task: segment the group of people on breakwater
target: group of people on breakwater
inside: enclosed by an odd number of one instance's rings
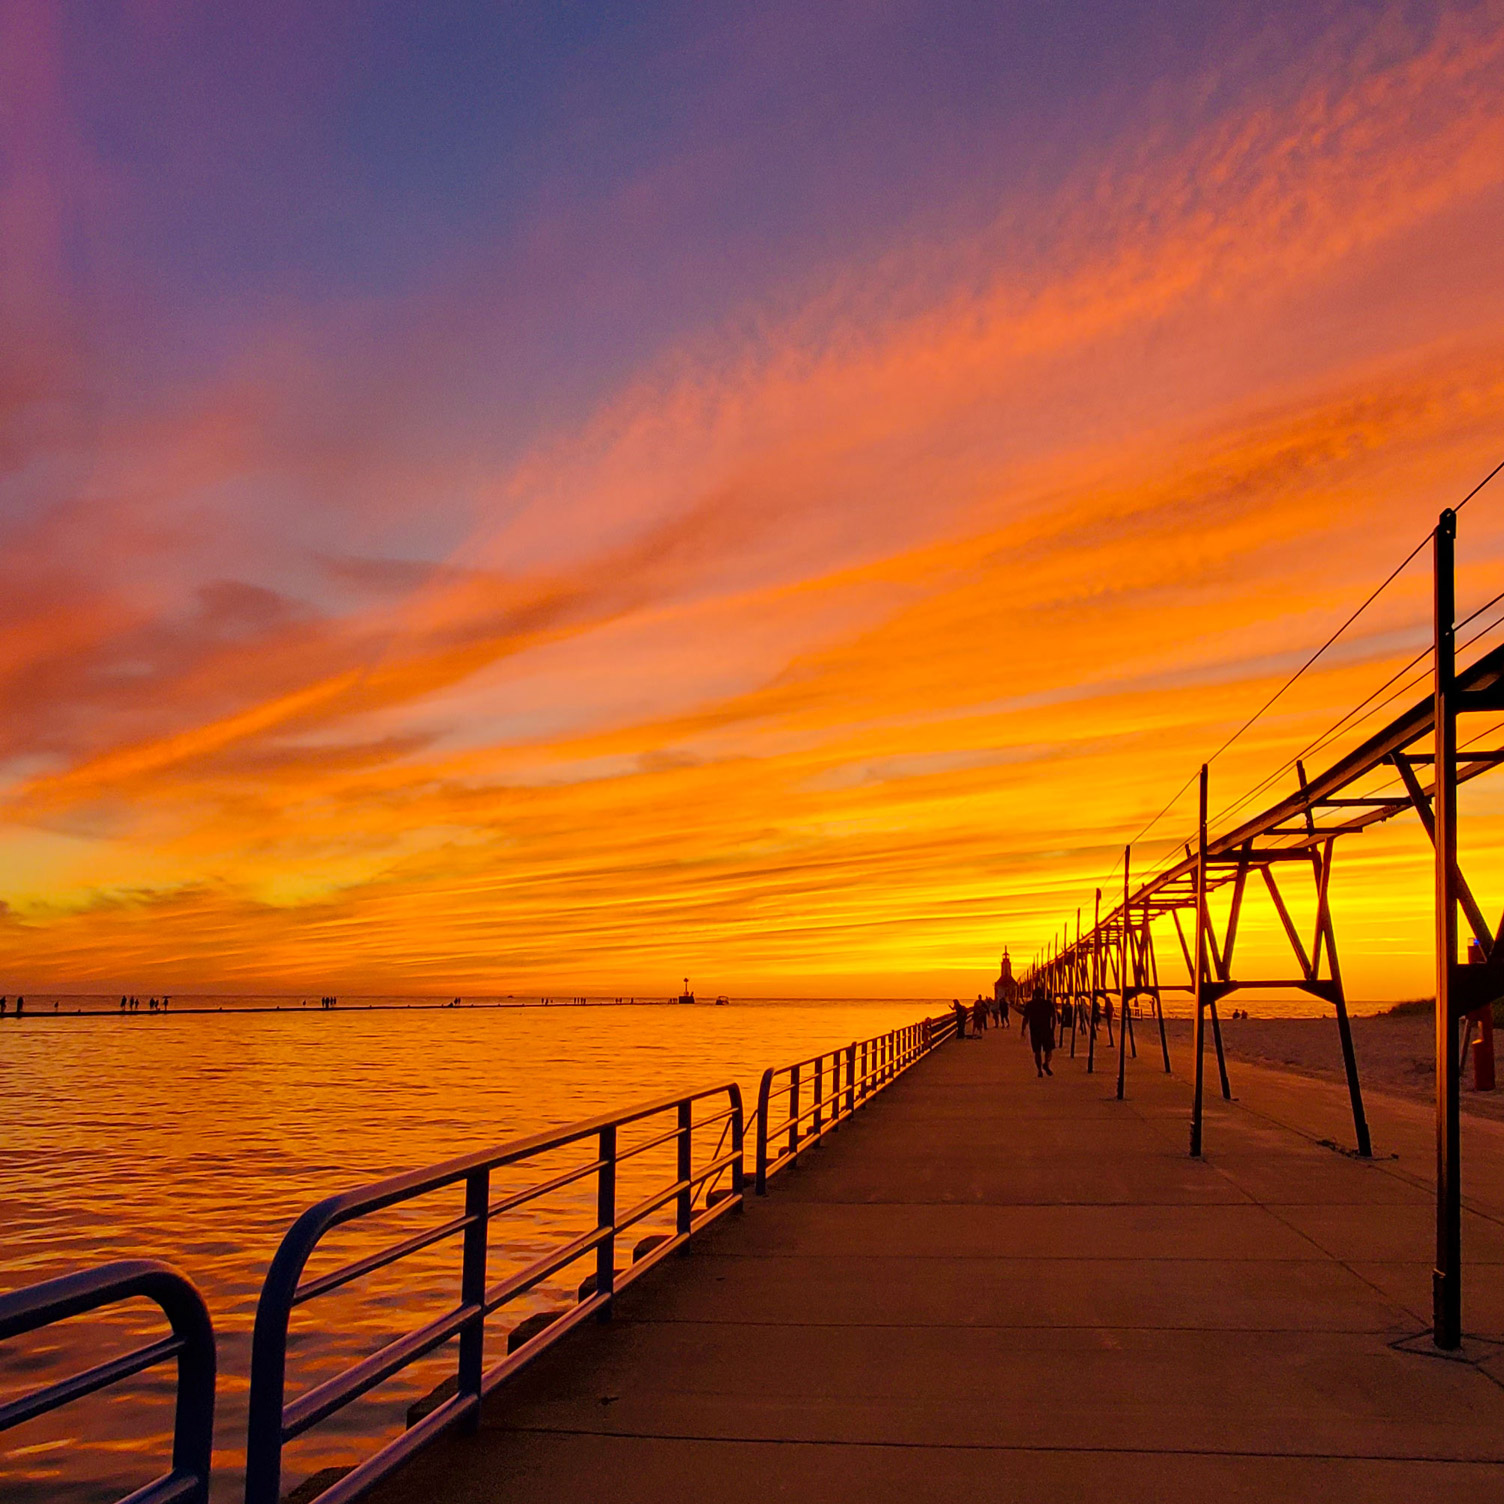
[[[990,1001],[979,994],[973,1004],[964,1004],[958,999],[953,1000],[957,1037],[969,1037],[978,1038],[988,1026],[1010,1028],[1010,1016],[1015,1007],[1020,1015],[1022,1031],[1033,1051],[1037,1076],[1052,1076],[1051,1060],[1055,1050],[1069,1032],[1094,1028],[1105,1022],[1109,1048],[1113,1043],[1114,1005],[1110,999],[1103,999],[1090,1010],[1067,999],[1057,1002],[1047,989],[1036,985],[1027,1001],[1014,1004],[1001,995]]]
[[[988,1026],[1010,1027],[1010,1004],[1002,996],[990,1001],[978,994],[973,1004],[964,1004],[959,999],[953,1000],[958,1037],[966,1037],[969,1022],[973,1037],[978,1037]]]
[[[120,1000],[119,1011],[124,1012],[134,1012],[139,1011],[141,1000],[135,996],[127,996],[123,995]],[[170,999],[164,995],[160,1000],[154,996],[150,997],[148,1001],[148,1012],[167,1011]]]

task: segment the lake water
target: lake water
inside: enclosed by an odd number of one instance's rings
[[[330,1193],[532,1132],[727,1078],[739,1081],[750,1114],[763,1067],[787,1062],[942,1011],[937,1002],[739,1002],[727,1007],[505,1006],[479,1001],[457,1008],[405,1007],[400,999],[344,1000],[332,1011],[289,999],[174,998],[171,1012],[70,1016],[77,1006],[108,1008],[119,999],[57,999],[28,997],[29,1018],[0,1020],[0,1097],[6,1108],[0,1151],[0,1288],[8,1289],[115,1258],[152,1255],[177,1264],[205,1293],[220,1342],[214,1500],[241,1498],[250,1332],[261,1279],[283,1232],[306,1206]],[[170,1452],[172,1365],[10,1432],[0,1439],[0,1492],[9,1504],[111,1500],[163,1470]],[[451,1241],[302,1309],[290,1349],[289,1397],[454,1302],[459,1247]],[[79,1320],[0,1347],[0,1399],[161,1334],[160,1320],[148,1308]],[[453,1356],[441,1355],[393,1380],[289,1448],[284,1488],[311,1471],[367,1455],[373,1438],[400,1430],[407,1406],[453,1369]],[[492,1280],[593,1219],[593,1180],[493,1232]],[[416,1223],[397,1217],[344,1234],[333,1251],[342,1259],[369,1253],[410,1228],[439,1222],[456,1208],[431,1203]],[[576,1282],[594,1266],[584,1261],[517,1303],[517,1314],[572,1301]],[[643,1185],[666,1169],[645,1156],[634,1169]],[[510,1318],[488,1329],[488,1362]]]

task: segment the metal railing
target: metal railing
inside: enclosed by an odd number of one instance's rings
[[[116,1262],[53,1279],[0,1296],[0,1340],[6,1340],[103,1307],[141,1297],[157,1303],[172,1328],[172,1335],[0,1405],[0,1433],[168,1361],[177,1360],[177,1383],[171,1471],[130,1494],[124,1504],[207,1504],[214,1416],[216,1356],[212,1325],[205,1303],[192,1283],[166,1263],[148,1258]]]
[[[453,1377],[414,1411],[409,1428],[321,1491],[318,1504],[345,1504],[361,1496],[444,1430],[478,1422],[481,1399],[589,1317],[608,1318],[614,1296],[724,1213],[743,1206],[745,1129],[756,1128],[757,1188],[957,1030],[950,1012],[763,1073],[754,1116],[746,1120],[739,1085],[729,1081],[611,1113],[326,1198],[303,1213],[284,1236],[263,1283],[253,1332],[245,1495],[247,1504],[279,1504],[285,1445],[457,1337]],[[207,1504],[215,1401],[215,1338],[205,1303],[190,1281],[161,1261],[129,1259],[0,1295],[0,1341],[112,1304],[144,1296],[162,1308],[173,1335],[0,1405],[0,1433],[172,1359],[178,1363],[172,1470],[124,1499],[120,1504]],[[460,1239],[458,1304],[287,1401],[288,1336],[294,1309],[452,1239]],[[572,1187],[575,1201],[594,1202],[592,1225],[576,1235],[558,1235],[555,1246],[498,1282],[487,1284],[491,1222]],[[329,1233],[382,1212],[435,1214],[422,1198],[447,1190],[464,1193],[463,1211],[327,1272],[305,1277],[305,1268]],[[593,1272],[580,1286],[573,1306],[539,1314],[509,1334],[507,1357],[485,1366],[487,1317],[593,1254]],[[673,1231],[639,1241],[626,1268],[616,1268],[617,1242],[627,1230],[671,1208]],[[659,1173],[644,1157],[656,1149],[673,1160],[673,1171],[620,1211],[621,1167],[640,1180]],[[517,1167],[542,1178],[496,1195],[491,1172]],[[582,1143],[591,1145],[592,1157],[563,1169],[538,1162]],[[697,1105],[717,1104],[697,1120]]]
[[[787,1065],[768,1068],[762,1075],[754,1117],[756,1152],[755,1187],[758,1195],[765,1194],[768,1178],[790,1164],[924,1055],[956,1033],[955,1015],[930,1018]],[[779,1122],[772,1121],[774,1111],[785,1114]]]
[[[303,1213],[287,1232],[269,1269],[259,1301],[253,1334],[246,1478],[246,1504],[279,1504],[283,1446],[419,1359],[458,1336],[455,1393],[318,1495],[320,1504],[341,1504],[356,1499],[448,1427],[476,1424],[482,1398],[589,1316],[608,1316],[613,1295],[727,1211],[742,1205],[744,1123],[740,1088],[730,1081],[530,1137],[325,1199]],[[462,1237],[459,1304],[287,1402],[285,1396],[289,1322],[294,1308],[426,1248]],[[487,1288],[488,1233],[493,1219],[593,1177],[596,1196],[595,1225]],[[336,1227],[463,1183],[465,1211],[378,1252],[305,1282],[302,1271],[322,1239]],[[485,1365],[486,1317],[593,1252],[595,1282],[585,1281],[576,1304],[491,1367]],[[617,1173],[623,1163],[670,1143],[676,1148],[674,1177],[623,1211],[617,1209]],[[594,1158],[492,1200],[490,1173],[593,1140]],[[617,1237],[672,1202],[675,1231],[625,1269],[615,1268]],[[694,1132],[721,1127],[705,1163],[694,1168]],[[636,1124],[649,1129],[642,1141],[619,1146],[618,1132]],[[695,1122],[695,1104],[724,1097],[725,1106]],[[666,1130],[654,1119],[672,1118]]]

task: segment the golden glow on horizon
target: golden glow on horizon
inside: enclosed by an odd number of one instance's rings
[[[478,489],[477,530],[443,565],[387,572],[356,556],[342,567],[376,577],[365,604],[328,617],[276,612],[215,640],[98,734],[23,738],[39,697],[70,693],[109,644],[152,613],[148,596],[48,572],[53,588],[0,631],[4,718],[23,733],[3,802],[0,934],[13,986],[664,992],[686,969],[720,991],[942,993],[983,987],[1005,942],[1022,962],[1105,876],[1125,840],[1504,450],[1504,212],[1500,29],[1487,11],[1447,17],[1428,40],[1338,37],[1207,137],[1179,140],[1168,114],[1054,193],[1001,206],[996,232],[964,247],[911,240],[880,261],[831,268],[829,292],[788,317],[704,332]],[[174,498],[268,467],[251,399],[238,387],[200,394],[184,417],[105,436],[89,508],[108,546],[147,553],[145,519]],[[1429,989],[1428,854],[1412,821],[1339,850],[1335,910],[1349,992],[1361,999]],[[1430,585],[1419,567],[1386,596],[1359,635],[1216,766],[1217,808],[1384,679],[1424,637]],[[1464,517],[1459,595],[1465,610],[1500,588],[1504,500],[1486,493]],[[1504,881],[1504,790],[1469,789],[1469,858],[1489,893]],[[1151,859],[1188,828],[1189,796],[1156,833]],[[417,510],[452,484],[407,477]],[[28,666],[62,661],[69,674],[40,681]],[[1274,937],[1250,914],[1249,953]]]

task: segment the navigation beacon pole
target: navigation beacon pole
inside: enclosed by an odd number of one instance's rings
[[[1437,1194],[1436,1199],[1436,1264],[1433,1273],[1433,1339],[1440,1349],[1457,1349],[1461,1344],[1460,1139],[1458,1034],[1451,996],[1457,946],[1455,631],[1455,513],[1449,508],[1441,513],[1434,535],[1434,780],[1436,967],[1435,1025]]]

